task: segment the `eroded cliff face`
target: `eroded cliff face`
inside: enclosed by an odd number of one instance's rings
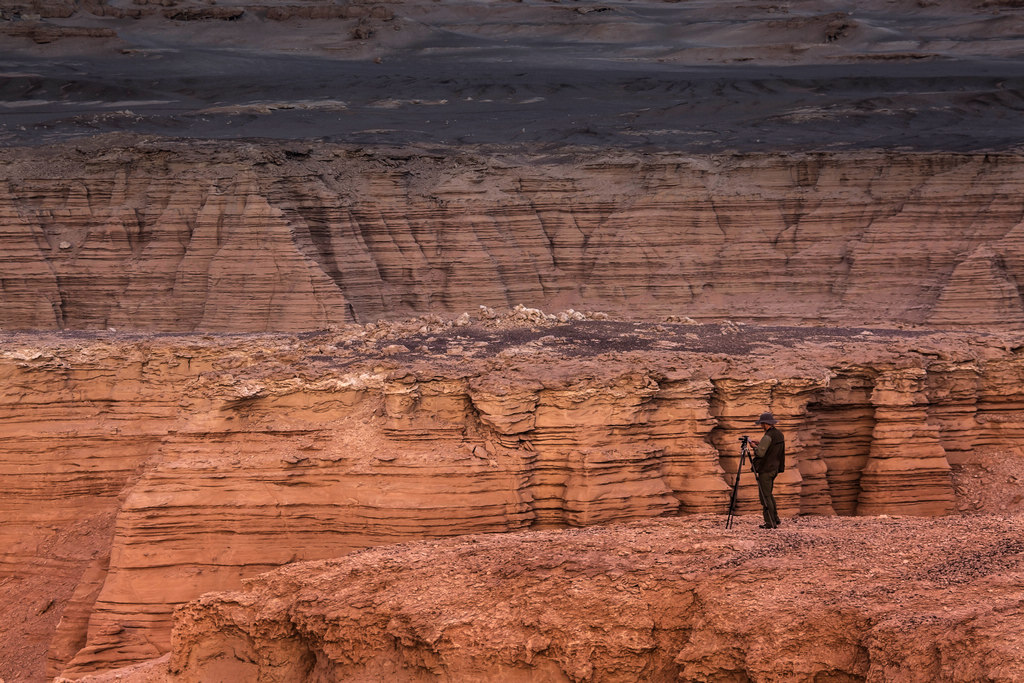
[[[787,435],[789,466],[775,484],[782,513],[942,515],[958,507],[949,471],[970,454],[994,449],[1020,460],[1023,342],[1006,337],[961,334],[898,336],[879,330],[639,324],[601,320],[558,321],[523,309],[504,318],[485,310],[456,324],[436,317],[298,336],[176,337],[7,337],[0,357],[1,465],[6,491],[0,537],[7,600],[38,584],[54,596],[50,605],[25,603],[23,617],[49,639],[47,673],[75,676],[157,657],[170,649],[172,609],[209,591],[235,589],[244,578],[296,560],[330,559],[361,548],[433,536],[580,526],[683,514],[724,513],[738,459],[740,435],[755,433],[754,418],[773,409]],[[749,473],[740,479],[740,513],[758,511],[755,483]],[[87,549],[71,551],[86,527],[92,536]],[[39,640],[10,646],[38,649]]]
[[[1021,277],[1024,271],[1019,0],[898,3],[792,3],[560,2],[244,0],[0,0],[0,623],[0,683],[57,677],[127,680],[466,679],[631,680],[794,677],[1010,679],[1020,670],[1020,516],[1024,510]],[[789,466],[776,485],[785,525],[776,537],[758,537],[752,476],[740,480],[737,528],[720,529],[742,437],[762,410],[774,410],[789,441]]]
[[[0,256],[0,326],[12,328],[190,331],[296,331],[431,312],[460,313],[480,305],[596,309],[649,319],[671,315],[777,323],[1024,327],[1024,309],[1017,283],[1024,274],[1022,160],[1013,154],[834,154],[694,156],[576,151],[554,156],[435,150],[391,154],[304,143],[287,146],[137,141],[131,148],[108,148],[100,138],[70,149],[4,149],[0,183],[0,230],[7,248]]]

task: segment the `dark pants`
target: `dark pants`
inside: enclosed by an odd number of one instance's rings
[[[775,500],[773,496],[773,491],[774,481],[778,473],[775,471],[757,473],[758,486],[760,501],[762,506],[765,525],[774,529],[781,523],[777,513]]]

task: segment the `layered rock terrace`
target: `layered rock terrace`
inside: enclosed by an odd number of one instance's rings
[[[773,409],[789,437],[790,465],[775,485],[783,515],[943,515],[960,506],[950,471],[978,452],[998,451],[1020,459],[1022,341],[1016,337],[958,333],[916,334],[854,328],[799,328],[624,322],[569,311],[558,316],[520,307],[504,316],[486,309],[455,321],[435,317],[300,335],[254,336],[11,335],[5,339],[0,380],[5,429],[0,451],[5,486],[2,573],[7,598],[47,586],[50,605],[27,602],[19,608],[23,621],[51,634],[46,671],[73,677],[158,657],[170,649],[172,610],[205,592],[238,588],[242,579],[293,561],[336,557],[357,549],[431,536],[583,526],[658,517],[724,512],[739,454],[738,441],[762,410]],[[740,513],[759,509],[749,473],[740,484]],[[84,526],[95,540],[81,551]],[[4,643],[14,651],[32,644]]]

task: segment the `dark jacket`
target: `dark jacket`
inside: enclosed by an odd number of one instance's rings
[[[754,470],[759,473],[768,472],[775,472],[780,473],[784,471],[785,459],[785,439],[781,431],[772,426],[764,435],[755,450],[753,465]]]

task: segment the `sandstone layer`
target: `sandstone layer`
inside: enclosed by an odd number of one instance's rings
[[[649,320],[671,315],[780,324],[837,324],[998,329],[1024,329],[1024,307],[1018,285],[1024,276],[1024,163],[1018,154],[901,154],[897,153],[685,156],[668,154],[483,155],[455,150],[385,153],[318,144],[245,146],[144,141],[129,148],[109,148],[101,139],[77,147],[0,151],[0,233],[7,248],[0,255],[0,326],[7,329],[133,330],[171,332],[300,331],[433,312],[457,315],[480,305],[603,310]]]
[[[725,512],[738,458],[738,440],[763,410],[774,410],[789,438],[789,466],[775,486],[784,517],[804,515],[942,515],[963,506],[969,486],[950,477],[986,452],[1020,463],[1022,340],[1007,335],[902,333],[882,330],[628,323],[568,311],[555,315],[520,307],[503,315],[489,310],[454,321],[433,317],[297,336],[172,337],[117,335],[6,336],[0,372],[4,431],[0,451],[4,487],[0,591],[22,629],[4,634],[8,663],[27,679],[41,676],[44,650],[49,675],[79,676],[160,656],[171,648],[171,610],[209,591],[235,589],[243,579],[294,561],[337,557],[358,549],[433,536],[584,526],[657,517]],[[759,510],[750,472],[740,478],[740,514]],[[1001,499],[993,511],[1020,511],[1020,496]]]

